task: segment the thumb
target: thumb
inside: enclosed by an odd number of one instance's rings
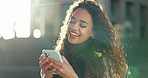
[[[64,63],[68,63],[69,65],[69,63],[65,57],[63,56],[62,55],[62,59]]]

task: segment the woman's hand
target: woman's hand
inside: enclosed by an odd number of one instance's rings
[[[63,63],[60,63],[54,60],[49,58],[49,59],[52,63],[53,64],[52,67],[54,68],[54,72],[61,76],[61,77],[66,78],[78,78],[77,75],[71,66],[68,62],[66,58],[63,56],[62,57]]]
[[[56,70],[50,66],[54,65],[53,64],[53,63],[49,61],[48,57],[44,57],[43,54],[42,54],[39,59],[39,63],[40,67],[41,68],[43,73],[45,74],[45,78],[52,78],[52,72],[54,72]]]

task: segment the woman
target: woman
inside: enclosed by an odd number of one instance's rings
[[[75,1],[70,7],[65,18],[64,24],[61,28],[61,30],[59,38],[55,47],[55,50],[60,52],[62,55],[63,63],[60,63],[56,61],[49,58],[47,58],[42,55],[39,57],[40,61],[39,63],[42,70],[41,72],[42,72],[45,78],[59,77],[68,78],[119,78],[125,78],[127,69],[126,58],[125,54],[122,47],[121,43],[111,23],[102,9],[101,5],[96,3],[95,1],[86,1],[78,0],[80,1]],[[52,72],[56,72],[56,76],[52,74]]]

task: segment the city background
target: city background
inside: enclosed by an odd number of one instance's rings
[[[52,49],[55,44],[57,38],[65,16],[67,10],[69,5],[72,4],[73,0],[1,0],[0,5],[0,40],[0,78],[40,78],[39,71],[40,71],[38,61],[39,63],[39,57],[41,53],[42,49]],[[131,73],[130,78],[148,78],[148,23],[148,0],[98,0],[105,8],[110,19],[113,24],[114,28],[118,30],[121,38],[124,44],[124,48],[126,53],[127,53],[127,61],[132,74]]]

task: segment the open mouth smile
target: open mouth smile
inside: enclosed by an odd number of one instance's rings
[[[75,38],[75,37],[79,37],[80,35],[78,33],[71,31],[69,32],[70,36],[70,37]]]

